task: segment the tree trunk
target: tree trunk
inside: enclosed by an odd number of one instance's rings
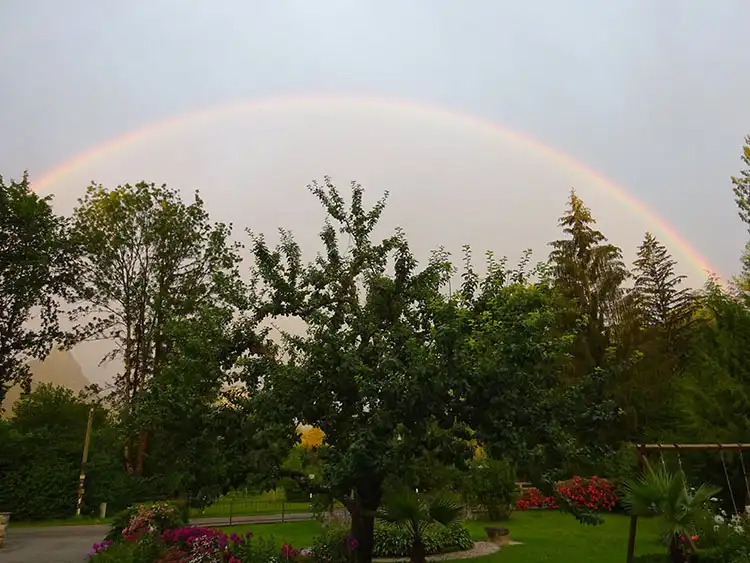
[[[425,563],[426,557],[425,547],[421,537],[417,537],[414,541],[411,552],[410,563]]]
[[[354,497],[347,507],[351,515],[351,534],[358,540],[357,555],[358,563],[371,563],[373,559],[375,514],[380,505],[382,493],[380,480],[373,480],[362,485],[355,490]]]
[[[669,549],[670,553],[669,558],[670,563],[687,563],[689,559],[684,552],[680,544],[679,538],[675,536],[671,540],[669,545]]]
[[[144,458],[148,443],[148,430],[141,430],[139,436],[137,453],[136,460],[136,466],[135,470],[137,475],[143,475]]]
[[[134,472],[134,467],[132,462],[130,442],[131,441],[127,440],[124,446],[123,454],[126,473],[131,474]]]

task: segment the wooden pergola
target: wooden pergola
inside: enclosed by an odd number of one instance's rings
[[[647,458],[648,454],[653,452],[674,451],[678,452],[682,451],[686,452],[693,451],[707,452],[726,451],[750,451],[750,444],[746,443],[724,444],[635,444],[638,455],[639,468],[648,467],[649,463]],[[627,563],[632,563],[634,556],[635,543],[637,528],[637,516],[631,516],[627,555]]]

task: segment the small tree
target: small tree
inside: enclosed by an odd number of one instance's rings
[[[499,522],[509,519],[516,495],[515,473],[511,464],[505,459],[494,459],[486,458],[474,461],[465,479],[465,494],[472,507],[477,506],[482,507],[487,510],[488,519],[493,522]]]
[[[455,373],[442,362],[441,343],[450,338],[451,329],[435,317],[444,298],[440,291],[451,269],[443,254],[438,254],[420,271],[403,233],[398,232],[377,242],[372,237],[386,203],[383,198],[368,210],[363,204],[364,189],[353,183],[349,204],[327,178],[323,186],[316,183],[309,187],[329,215],[320,234],[324,249],[311,264],[303,265],[301,249],[290,234],[282,231],[280,247],[272,251],[260,235],[252,238],[257,277],[256,320],[295,316],[306,324],[303,336],[285,335],[282,350],[271,365],[267,357],[251,358],[245,378],[256,399],[257,408],[266,413],[268,424],[286,425],[287,446],[297,440],[298,424],[310,424],[324,431],[325,439],[319,450],[323,473],[310,483],[307,475],[290,473],[312,492],[332,495],[346,506],[352,517],[352,532],[359,543],[359,560],[368,563],[372,558],[374,517],[380,505],[385,478],[402,473],[426,448],[453,457],[453,438],[466,432],[447,407]],[[446,431],[443,435],[430,431],[433,423]]]
[[[407,532],[411,541],[411,563],[424,563],[426,559],[426,553],[424,538],[427,528],[435,524],[450,526],[460,520],[463,507],[448,495],[444,494],[426,498],[409,489],[394,489],[384,496],[382,509],[377,513],[380,519],[393,523]]]
[[[692,538],[698,521],[705,511],[705,507],[712,496],[719,492],[720,488],[701,484],[693,493],[688,490],[684,474],[682,472],[675,474],[662,469],[655,470],[650,469],[639,478],[628,482],[624,486],[623,506],[632,515],[644,517],[658,517],[661,524],[661,537],[668,549],[672,563],[685,563],[691,560],[690,555],[696,551]],[[688,550],[684,550],[684,543],[688,544]],[[687,538],[684,542],[679,538]]]

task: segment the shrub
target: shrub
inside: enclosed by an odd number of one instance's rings
[[[243,536],[232,534],[228,536],[222,531],[209,528],[185,526],[166,530],[160,533],[146,530],[138,534],[123,534],[123,541],[115,542],[106,541],[95,545],[89,553],[90,563],[185,563],[189,562],[218,563],[267,563],[275,561],[289,561],[300,555],[291,545],[284,543],[280,550],[274,538],[255,540],[250,532]]]
[[[427,555],[467,550],[473,548],[473,541],[470,533],[461,523],[446,527],[441,525],[433,524],[426,528],[423,539]],[[412,536],[405,530],[393,524],[379,521],[375,528],[374,539],[374,557],[409,557],[412,545]]]
[[[185,513],[170,503],[162,502],[133,505],[116,516],[105,539],[116,542],[124,539],[130,541],[137,540],[140,535],[146,533],[153,533],[160,534],[166,530],[181,527],[187,524]]]
[[[95,544],[89,553],[90,563],[146,563],[163,562],[166,551],[164,545],[160,542],[158,536],[151,534],[141,537],[137,542],[120,542],[108,544],[105,542],[102,543],[107,546],[102,548],[102,544]]]
[[[616,484],[612,481],[594,476],[590,478],[584,478],[576,476],[568,480],[556,484],[556,493],[572,505],[594,511],[612,511],[619,501],[616,491]],[[557,509],[559,500],[554,496],[544,496],[536,487],[526,490],[516,504],[516,509],[520,510],[539,509]]]
[[[616,485],[611,481],[594,476],[590,478],[583,478],[576,476],[569,480],[558,484],[557,491],[560,495],[574,505],[597,511],[612,511],[618,500],[616,492]]]
[[[515,472],[511,464],[506,460],[481,459],[473,462],[464,486],[464,494],[468,502],[473,506],[483,507],[486,511],[490,521],[506,521],[512,511],[513,503],[516,498]]]
[[[323,534],[317,536],[314,540],[310,555],[312,560],[316,563],[347,563],[355,560],[356,549],[358,548],[357,540],[351,536],[346,528],[333,526],[325,530]]]
[[[537,488],[531,488],[525,490],[521,497],[516,501],[516,509],[523,511],[531,509],[557,509],[557,499],[553,496],[545,496]]]

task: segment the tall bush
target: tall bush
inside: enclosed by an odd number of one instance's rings
[[[465,482],[464,493],[467,501],[474,507],[478,507],[486,510],[489,520],[494,521],[502,521],[507,519],[510,515],[516,497],[515,470],[509,461],[504,459],[493,459],[485,458],[473,462]]]

